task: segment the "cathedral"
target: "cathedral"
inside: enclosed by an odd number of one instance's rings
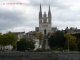
[[[39,27],[36,27],[35,31],[37,32],[41,32],[43,35],[57,30],[57,27],[52,27],[51,21],[52,23],[52,17],[50,8],[50,4],[49,6],[48,13],[47,15],[45,11],[43,15],[42,12],[42,8],[40,3],[39,17]]]

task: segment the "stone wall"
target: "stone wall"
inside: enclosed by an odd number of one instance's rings
[[[58,53],[44,52],[28,52],[30,53],[26,52],[0,52],[0,60],[80,60],[80,53]]]

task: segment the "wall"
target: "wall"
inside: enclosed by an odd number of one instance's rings
[[[27,53],[29,52],[0,52],[0,60],[40,60],[38,59],[45,60],[45,59],[48,60],[52,60],[50,59],[55,60],[80,60],[80,53],[59,53],[61,52],[57,53],[45,52],[42,53],[41,51],[41,53],[37,52],[35,53],[34,51],[33,53],[31,52]],[[41,58],[42,58],[43,59],[41,59]]]

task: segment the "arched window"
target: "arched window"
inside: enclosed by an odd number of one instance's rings
[[[46,29],[44,29],[44,34],[46,34]]]

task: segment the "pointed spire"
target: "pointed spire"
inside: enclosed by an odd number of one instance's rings
[[[41,10],[41,3],[40,5],[40,12]]]
[[[48,17],[52,18],[51,17],[51,13],[50,8],[50,3],[49,6]]]
[[[49,5],[49,13],[50,11],[50,3]]]
[[[39,14],[39,18],[42,18],[42,14],[41,5],[40,3],[40,9]]]

